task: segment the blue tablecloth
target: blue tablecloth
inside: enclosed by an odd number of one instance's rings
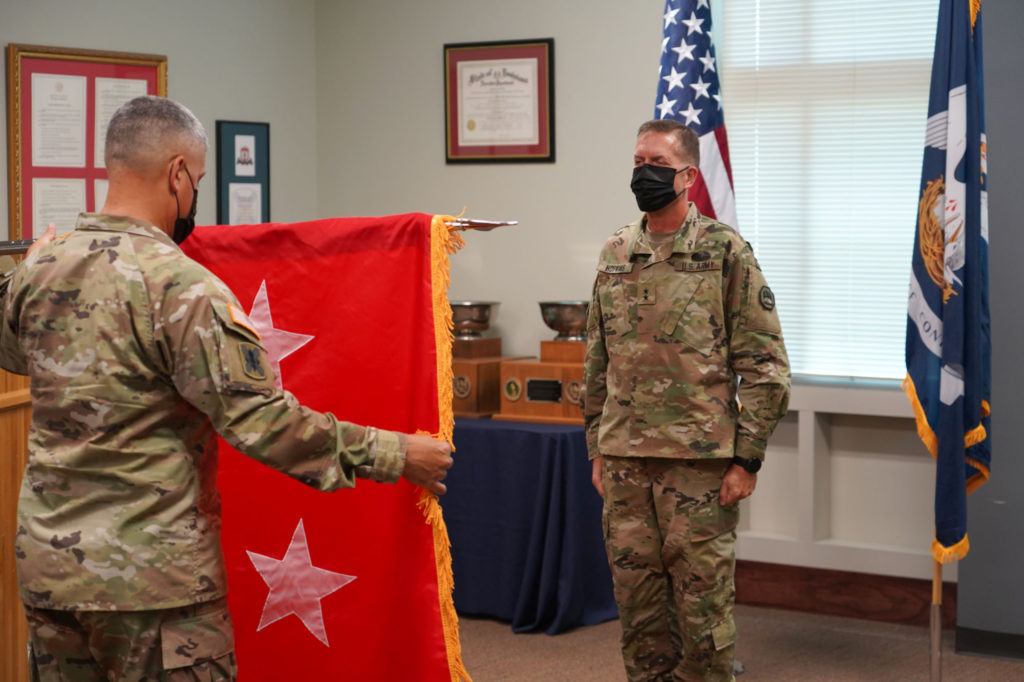
[[[449,490],[441,499],[451,542],[455,586],[454,605],[461,614],[493,616],[511,622],[514,632],[543,630],[552,635],[582,625],[591,625],[617,617],[601,527],[601,499],[590,483],[591,465],[587,458],[583,427],[457,418],[454,431],[455,463],[445,482]]]

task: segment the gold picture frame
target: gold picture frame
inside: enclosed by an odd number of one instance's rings
[[[100,194],[105,195],[106,170],[101,160],[106,124],[116,105],[139,94],[167,96],[167,56],[161,55],[17,44],[8,44],[7,49],[7,78],[9,227],[11,240],[35,238],[49,222],[59,222],[58,231],[73,229],[67,223],[76,206],[81,210],[97,210],[101,207]]]

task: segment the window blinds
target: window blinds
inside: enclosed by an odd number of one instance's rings
[[[719,48],[723,96],[740,231],[751,244],[775,294],[794,374],[821,376],[894,379],[903,377],[907,293],[915,227],[938,0],[902,0],[871,4],[858,0],[724,0]]]

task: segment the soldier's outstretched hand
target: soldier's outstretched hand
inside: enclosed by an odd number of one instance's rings
[[[406,456],[406,461],[402,476],[413,483],[439,495],[446,493],[446,487],[441,481],[447,476],[447,471],[453,464],[450,445],[446,442],[441,441],[425,435],[409,435]]]

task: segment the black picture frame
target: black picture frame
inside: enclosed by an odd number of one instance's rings
[[[269,123],[217,120],[216,127],[217,222],[222,225],[237,224],[266,223],[270,221],[270,152]]]

